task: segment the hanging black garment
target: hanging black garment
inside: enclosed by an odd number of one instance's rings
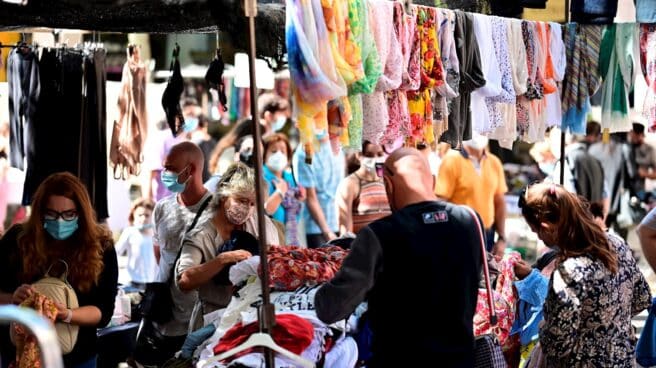
[[[50,175],[57,172],[69,172],[81,179],[87,189],[98,218],[102,220],[108,217],[107,199],[106,99],[105,52],[101,50],[91,51],[59,49],[44,49],[40,62],[40,74],[41,92],[35,117],[33,144],[28,151],[26,177],[23,195],[23,204],[28,205],[41,182]]]
[[[99,48],[84,58],[83,99],[82,123],[80,133],[80,145],[81,149],[78,162],[78,177],[85,183],[99,220],[109,217],[107,195],[108,187],[107,164],[106,83],[105,63],[106,59],[106,51]]]
[[[485,85],[486,82],[481,67],[480,53],[473,26],[473,16],[460,11],[456,11],[456,25],[454,33],[456,45],[456,50],[459,62],[460,74],[459,96],[452,100],[452,108],[449,115],[449,123],[448,130],[441,136],[440,140],[450,144],[452,148],[458,147],[462,141],[471,139],[472,129],[470,108],[471,92]]]
[[[214,89],[218,91],[219,99],[224,111],[227,111],[227,98],[225,92],[225,87],[222,79],[225,66],[224,61],[223,63],[221,52],[217,50],[215,59],[211,62],[205,77],[206,82],[208,83],[209,87]]]
[[[10,165],[24,171],[24,160],[33,144],[33,133],[34,117],[37,107],[40,90],[39,67],[38,58],[32,50],[26,47],[21,47],[12,50],[8,56],[7,71],[9,98],[10,142]]]
[[[173,136],[177,136],[182,130],[184,123],[184,118],[182,114],[182,110],[180,104],[180,99],[184,89],[184,85],[178,58],[179,46],[176,45],[176,48],[170,69],[172,73],[162,97],[162,105],[166,114],[167,122],[172,132]]]

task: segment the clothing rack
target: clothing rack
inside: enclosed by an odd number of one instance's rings
[[[564,185],[565,165],[565,145],[566,133],[562,126],[561,122],[561,130],[560,153],[560,185]],[[570,8],[570,0],[565,0],[565,16],[566,24],[570,22],[571,17]]]

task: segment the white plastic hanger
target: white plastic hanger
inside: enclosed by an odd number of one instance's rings
[[[221,361],[253,347],[265,347],[290,359],[297,363],[304,368],[314,368],[316,364],[276,344],[269,334],[258,332],[251,335],[243,344],[225,352],[222,354],[207,359],[203,367],[207,367],[211,363]]]

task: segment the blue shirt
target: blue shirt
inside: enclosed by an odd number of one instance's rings
[[[306,154],[302,145],[299,145],[293,156],[294,171],[297,178],[297,183],[306,188],[315,188],[319,204],[322,209],[328,225],[331,231],[336,232],[339,230],[338,221],[338,216],[335,201],[336,191],[341,180],[344,176],[345,166],[345,160],[343,152],[340,150],[338,154],[334,156],[329,142],[326,141],[320,144],[319,149],[314,152],[311,165],[305,164]],[[306,234],[313,235],[320,234],[323,232],[311,216],[307,206],[304,206],[303,215],[306,226]]]
[[[636,6],[636,21],[639,23],[656,23],[656,0],[635,0]]]
[[[263,174],[264,178],[267,183],[268,187],[268,195],[271,196],[275,192],[276,188],[274,182],[276,178],[275,174],[265,165],[263,165]],[[271,217],[276,220],[284,224],[286,223],[285,216],[285,210],[281,204]],[[288,171],[283,171],[282,178],[287,183],[290,188],[296,187],[296,183],[292,175]]]

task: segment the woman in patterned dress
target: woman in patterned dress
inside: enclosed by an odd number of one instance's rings
[[[560,186],[549,184],[536,184],[528,188],[518,201],[523,216],[532,229],[545,244],[558,252],[556,268],[550,279],[548,293],[544,307],[544,321],[539,335],[546,367],[633,367],[636,339],[630,319],[649,306],[651,298],[647,282],[639,270],[628,246],[621,238],[605,232],[595,223],[586,203]]]

